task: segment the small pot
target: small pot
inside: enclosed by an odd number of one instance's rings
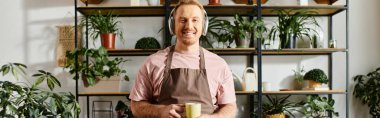
[[[266,115],[265,114],[265,118],[285,118],[285,113],[278,113],[280,114]]]
[[[86,3],[86,1],[87,1],[87,4],[100,4],[103,0],[81,0],[85,5]]]
[[[106,48],[107,49],[115,49],[115,40],[116,34],[112,33],[108,33],[104,34],[101,34],[101,42],[102,46]]]
[[[209,0],[209,4],[207,5],[221,5],[220,2],[220,0]]]
[[[330,5],[339,0],[313,0],[318,4],[329,4]]]
[[[321,87],[322,84],[313,80],[309,80],[309,88],[317,88]]]
[[[248,0],[232,0],[237,4],[248,4]],[[265,4],[268,0],[261,0],[261,4]],[[257,0],[253,0],[253,4],[257,4]]]

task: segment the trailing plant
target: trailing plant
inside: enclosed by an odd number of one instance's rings
[[[75,72],[77,72],[81,74],[83,79],[87,80],[89,86],[95,85],[97,81],[101,78],[105,78],[103,77],[109,78],[112,76],[117,76],[123,73],[126,74],[126,70],[121,69],[119,66],[125,62],[128,61],[118,57],[111,60],[108,56],[107,50],[103,47],[99,47],[98,49],[89,49],[85,48],[77,49],[71,52],[66,52],[67,62],[65,66],[65,68],[69,69],[70,74],[75,74]],[[78,59],[78,65],[76,68],[75,63],[75,56],[78,55],[78,57],[88,57],[88,60],[84,59]],[[129,77],[125,74],[124,79],[129,82]],[[76,77],[72,78],[75,79]]]
[[[305,74],[304,79],[305,80],[313,80],[319,83],[323,83],[326,84],[330,81],[329,80],[323,70],[319,69],[313,69],[309,71]]]
[[[326,114],[330,112],[336,117],[339,117],[339,113],[334,111],[334,107],[333,107],[335,102],[333,99],[329,99],[325,97],[320,97],[317,95],[309,95],[301,110],[301,113],[305,115],[306,117],[319,118],[328,118],[330,117]]]
[[[87,24],[91,38],[94,40],[98,38],[101,34],[112,33],[114,33],[119,36],[119,37],[123,42],[123,35],[121,31],[117,26],[120,21],[116,21],[118,17],[113,15],[112,12],[108,12],[107,14],[102,13],[101,11],[96,11],[98,12],[95,12],[90,15],[89,15],[81,20],[80,26],[86,26],[86,17],[88,20],[88,24]]]
[[[135,47],[135,49],[160,49],[161,47],[158,41],[153,37],[144,37],[140,39],[139,39],[136,44]]]
[[[269,33],[269,40],[273,40],[273,42],[276,38],[278,34],[280,43],[280,48],[284,48],[291,42],[289,38],[291,38],[296,39],[294,38],[303,39],[302,36],[307,36],[310,40],[312,39],[310,34],[313,32],[318,35],[318,32],[314,29],[307,26],[311,26],[320,27],[320,26],[313,15],[319,14],[317,12],[305,10],[274,10],[278,15],[278,24],[272,27]]]
[[[370,110],[369,113],[375,118],[376,118],[380,117],[380,67],[374,71],[370,72],[366,75],[358,75],[354,77],[354,80],[356,83],[354,87],[353,95],[358,99],[364,104],[367,104]]]
[[[123,101],[119,100],[115,108],[115,111],[118,112],[118,118],[133,118],[133,115],[130,109]]]
[[[36,78],[36,80],[33,84],[29,83],[17,84],[7,81],[0,81],[0,117],[13,118],[22,117],[33,118],[56,117],[68,118],[77,117],[80,111],[80,107],[73,94],[69,92],[55,92],[53,91],[56,86],[62,87],[59,80],[50,73],[43,70],[38,70],[38,73],[32,75],[32,78]],[[3,76],[10,74],[9,71],[18,81],[19,77],[18,75],[22,74],[25,80],[29,82],[28,78],[30,78],[26,76],[25,70],[28,67],[23,64],[17,63],[10,63],[2,66],[0,71]],[[45,90],[40,88],[40,84],[44,82],[45,80],[50,90]]]
[[[290,96],[291,95],[289,95],[285,97],[278,98],[278,96],[274,96],[276,97],[274,98],[268,95],[266,95],[266,99],[267,98],[269,102],[264,103],[263,106],[263,114],[266,115],[270,115],[279,114],[287,112],[287,114],[292,115],[290,116],[296,117],[292,114],[291,110],[292,112],[296,106],[296,104],[291,102],[287,100]]]

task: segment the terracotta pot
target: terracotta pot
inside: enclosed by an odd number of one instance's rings
[[[309,88],[317,88],[321,87],[322,84],[313,80],[309,80]]]
[[[232,0],[237,4],[248,4],[248,0]],[[268,0],[261,0],[261,4],[265,4]],[[257,4],[257,0],[253,0],[253,4]]]
[[[209,4],[207,5],[221,5],[220,2],[220,0],[209,0]]]
[[[87,3],[85,2],[87,1],[88,4],[99,4],[104,0],[81,0],[83,3]]]
[[[170,0],[170,4],[177,4],[179,1],[180,0]],[[160,4],[165,4],[165,0],[160,0]]]
[[[265,114],[265,118],[285,118],[285,113],[278,113],[280,114],[266,115]]]
[[[104,34],[101,34],[101,42],[102,46],[106,48],[107,49],[115,49],[115,39],[116,35],[113,33],[108,33]]]
[[[330,5],[339,0],[313,0],[318,4],[329,4]]]

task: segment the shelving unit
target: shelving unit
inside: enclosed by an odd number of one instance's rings
[[[305,95],[312,94],[327,95],[331,100],[333,94],[343,94],[346,98],[346,104],[348,105],[348,73],[349,62],[348,57],[349,53],[348,48],[348,6],[349,0],[346,0],[346,5],[313,5],[305,6],[293,5],[271,6],[268,5],[262,6],[260,0],[258,0],[257,5],[233,5],[211,6],[204,6],[209,16],[227,16],[231,17],[237,14],[258,18],[267,17],[276,17],[277,15],[271,11],[278,9],[289,10],[312,10],[317,12],[316,17],[327,17],[328,21],[328,39],[332,39],[333,35],[332,30],[332,16],[345,11],[346,13],[346,43],[345,48],[322,48],[312,49],[308,48],[302,49],[303,48],[289,49],[273,49],[265,50],[261,49],[261,42],[259,38],[257,41],[257,48],[244,48],[222,49],[207,49],[219,55],[239,55],[248,57],[248,66],[254,66],[254,59],[255,55],[257,58],[257,64],[255,66],[258,70],[258,90],[249,92],[245,91],[236,91],[236,95],[248,95],[252,101],[253,97],[257,97],[257,100],[258,116],[263,118],[262,109],[262,101],[263,95]],[[333,53],[344,53],[346,57],[346,76],[345,80],[346,88],[345,90],[338,90],[316,91],[307,90],[289,91],[262,91],[261,84],[263,79],[262,64],[262,56],[277,56],[300,55],[326,55],[328,59],[328,78],[332,78],[332,63]],[[89,15],[100,9],[105,14],[112,11],[115,16],[124,17],[165,17],[165,22],[168,19],[171,8],[174,8],[170,4],[168,0],[166,0],[164,6],[137,6],[115,7],[77,7],[77,1],[75,0],[75,11],[79,12],[83,15]],[[115,49],[113,50],[108,50],[109,56],[147,56],[158,51],[158,49],[150,49],[146,50],[140,49]],[[79,92],[76,88],[76,94],[78,97],[82,96],[86,96],[88,101],[88,96],[126,96],[130,94],[128,92],[118,93],[89,93]],[[349,109],[346,105],[346,114],[346,118],[349,118]],[[334,86],[330,81],[329,87],[330,89]],[[170,35],[167,31],[164,37],[168,37]],[[75,21],[77,18],[77,12],[75,12]],[[75,85],[78,86],[78,80]],[[250,4],[253,0],[249,0]],[[166,30],[168,30],[166,26]],[[251,106],[253,106],[252,102]]]

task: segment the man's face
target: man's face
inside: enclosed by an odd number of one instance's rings
[[[204,19],[203,12],[198,6],[194,5],[183,5],[178,8],[177,9],[174,15],[175,21],[175,32],[178,44],[179,43],[181,43],[185,45],[192,45],[196,43],[198,44],[199,43],[199,39],[202,33],[203,17]]]

